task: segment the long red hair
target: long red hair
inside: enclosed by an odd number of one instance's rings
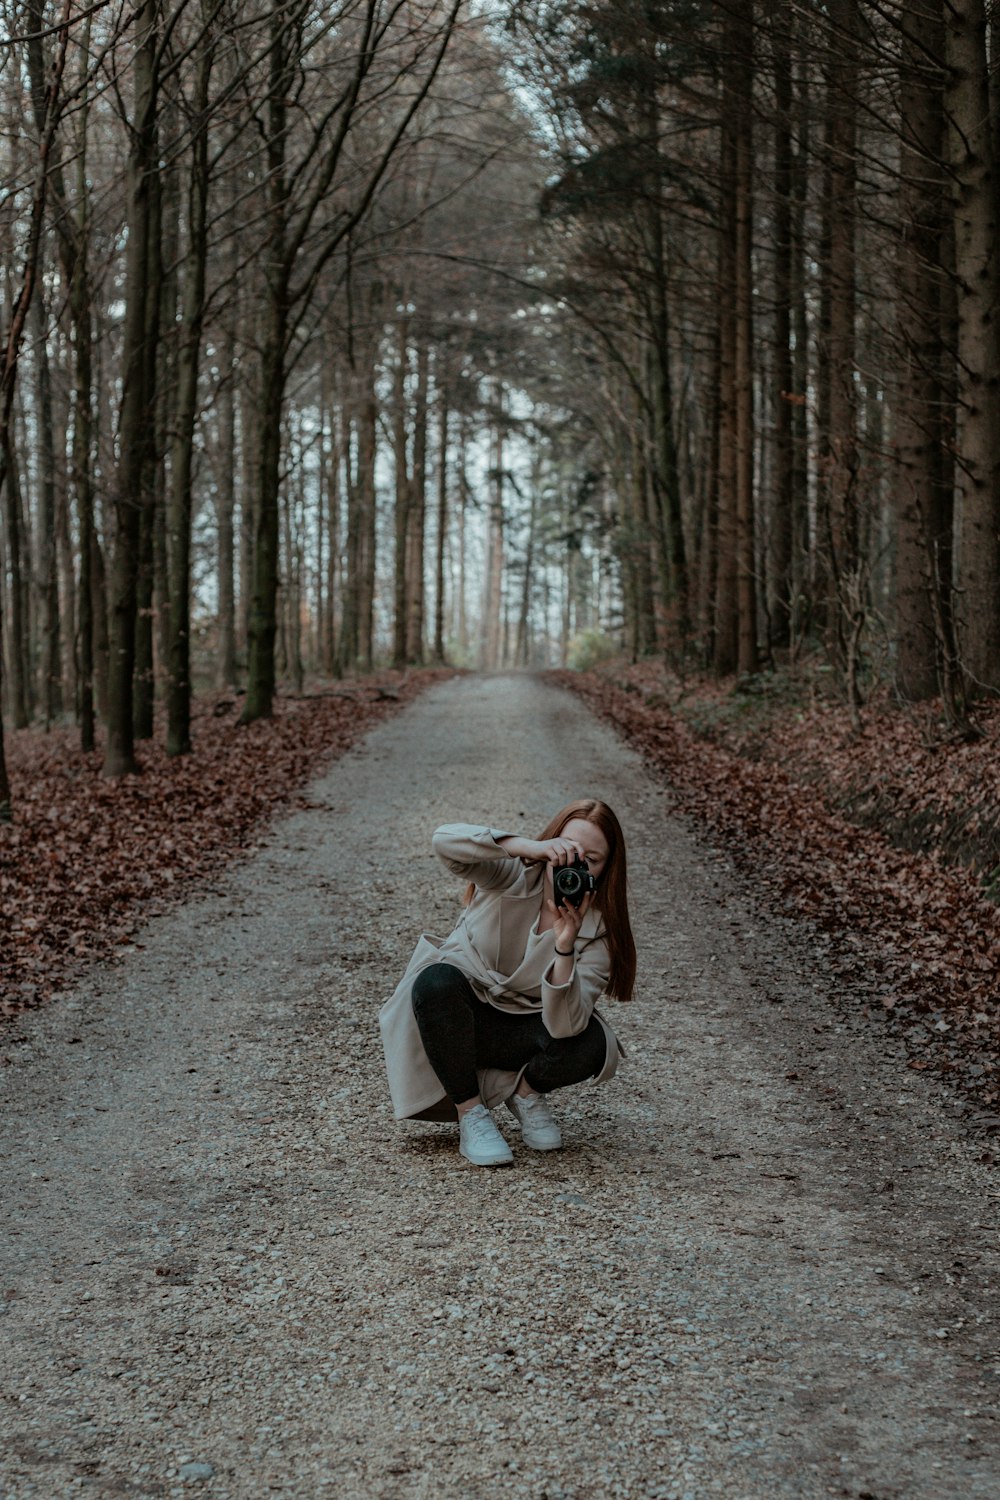
[[[610,972],[607,994],[621,1001],[632,1000],[636,970],[636,951],[628,914],[626,853],[624,835],[617,817],[607,804],[597,799],[579,799],[566,805],[552,818],[538,837],[540,842],[557,837],[568,823],[577,817],[592,822],[600,829],[608,844],[608,858],[597,882],[594,904],[604,917],[604,934],[609,948]],[[464,891],[463,904],[469,906],[478,888],[471,882]]]
[[[571,820],[580,819],[595,823],[608,843],[608,858],[597,882],[594,903],[603,915],[610,960],[610,976],[606,993],[621,1001],[632,1000],[636,970],[636,950],[630,924],[627,901],[627,867],[624,835],[617,816],[605,802],[597,799],[579,799],[569,803],[553,816],[538,838],[541,842],[557,837]]]

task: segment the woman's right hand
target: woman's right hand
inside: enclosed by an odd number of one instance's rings
[[[573,864],[577,857],[583,858],[583,847],[572,839],[560,837],[542,841],[518,838],[503,839],[503,847],[514,857],[520,857],[525,864],[547,863],[554,866],[564,866]]]

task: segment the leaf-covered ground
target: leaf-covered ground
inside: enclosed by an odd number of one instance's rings
[[[845,710],[828,703],[773,703],[749,712],[733,708],[732,689],[671,683],[656,666],[553,675],[611,721],[671,785],[681,806],[710,825],[778,911],[808,920],[828,950],[829,967],[905,1035],[911,1068],[946,1071],[977,1108],[981,1126],[1000,1126],[1000,908],[987,896],[985,883],[995,879],[990,843],[1000,822],[1000,772],[997,752],[1000,714],[994,709],[980,718],[985,737],[970,746],[934,741],[924,720],[882,706],[870,710],[861,738],[851,737]]]
[[[138,748],[142,773],[113,782],[101,776],[101,755],[83,755],[75,730],[27,730],[8,735],[7,750],[15,823],[0,828],[0,1016],[41,1002],[83,965],[129,942],[141,922],[253,843],[276,810],[287,804],[318,770],[351,747],[374,724],[449,672],[426,670],[403,674],[388,672],[300,699],[278,699],[273,719],[240,726],[240,701],[216,695],[196,703],[192,728],[195,754],[170,760],[161,746],[162,735]]]

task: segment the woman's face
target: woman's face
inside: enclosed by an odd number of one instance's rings
[[[573,818],[563,828],[559,836],[572,840],[581,846],[590,872],[596,880],[601,875],[606,865],[610,853],[608,843],[604,835],[596,824],[581,818]]]

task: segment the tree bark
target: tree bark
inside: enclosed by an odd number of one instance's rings
[[[157,162],[156,119],[158,89],[157,58],[159,0],[142,0],[136,12],[135,103],[127,172],[128,228],[123,355],[123,390],[120,427],[121,455],[118,490],[115,497],[115,547],[112,573],[108,684],[108,727],[104,771],[114,777],[136,772],[133,719],[133,677],[136,661],[136,617],[141,515],[149,504],[143,488],[149,482],[148,429],[153,420],[155,392],[149,386],[151,320],[149,276],[154,219],[152,195]]]
[[[1000,690],[1000,337],[997,330],[1000,313],[1000,253],[997,244],[997,173],[990,122],[985,7],[982,0],[954,0],[947,10],[947,101],[954,222],[955,274],[958,290],[958,485],[959,497],[957,574],[963,662],[973,689]]]
[[[513,665],[527,668],[530,664],[531,652],[531,612],[533,573],[538,511],[538,493],[540,486],[540,470],[536,455],[530,478],[528,533],[523,560],[523,577],[513,657]]]
[[[271,716],[276,685],[275,664],[280,537],[280,480],[283,394],[286,375],[284,357],[287,334],[287,309],[280,291],[276,290],[268,310],[262,365],[260,429],[257,468],[257,510],[254,534],[252,599],[249,617],[247,691],[243,722]]]
[[[357,497],[359,512],[358,639],[357,663],[364,672],[371,672],[374,664],[374,614],[377,534],[376,525],[376,477],[378,405],[376,389],[376,346],[372,339],[364,372],[364,385],[359,415]]]
[[[503,435],[499,424],[503,408],[503,395],[501,390],[497,400],[498,417],[492,440],[492,452],[485,589],[482,620],[482,639],[480,659],[483,669],[490,671],[499,668],[502,642],[501,629],[504,562],[504,534]]]
[[[83,89],[76,141],[76,200],[78,205],[72,236],[62,237],[64,273],[68,282],[74,352],[73,431],[71,458],[72,488],[76,503],[80,550],[77,628],[77,708],[82,751],[91,753],[95,747],[94,683],[95,661],[94,553],[96,546],[94,519],[93,466],[93,365],[92,358],[93,318],[89,272],[89,223],[87,169],[87,133],[89,110],[88,94]],[[81,71],[87,69],[91,25],[89,17],[84,27],[81,46]]]
[[[287,171],[288,137],[288,97],[294,85],[302,25],[301,11],[289,15],[277,5],[271,13],[266,148],[268,179],[267,245],[257,467],[252,596],[248,626],[248,681],[242,723],[273,714],[280,540],[279,494],[282,444],[282,423],[287,367],[286,359],[290,309],[288,235],[290,196]]]
[[[448,514],[448,470],[447,463],[449,432],[449,412],[447,384],[442,377],[438,382],[439,412],[437,512],[435,573],[434,662],[442,665],[445,660],[444,628],[445,610],[445,563],[447,548]]]
[[[221,367],[221,387],[218,394],[218,464],[215,491],[217,539],[218,595],[218,643],[216,682],[220,689],[235,689],[237,678],[235,579],[235,537],[236,417],[235,386],[236,378],[234,342],[231,328],[227,327],[222,338]]]
[[[737,162],[736,133],[739,127],[739,61],[735,51],[740,26],[738,18],[729,17],[724,24],[719,221],[717,258],[718,440],[716,467],[716,499],[713,663],[716,673],[725,676],[738,670],[740,633],[738,584],[739,572],[737,377],[736,354],[737,330]]]
[[[25,728],[30,721],[28,672],[28,624],[26,614],[26,579],[20,475],[16,451],[9,431],[5,434],[6,450],[1,460],[6,478],[4,498],[8,559],[11,578],[10,595],[10,638],[8,643],[9,691],[13,728]]]
[[[422,334],[417,347],[417,364],[414,400],[414,433],[410,504],[407,537],[407,589],[406,660],[408,664],[422,665],[424,660],[425,606],[425,540],[427,497],[427,454],[430,351],[426,334]]]
[[[399,320],[398,343],[395,368],[393,373],[392,438],[395,485],[394,526],[394,603],[393,664],[398,669],[405,665],[407,658],[407,636],[409,617],[409,596],[410,572],[408,554],[410,542],[410,512],[413,501],[413,492],[408,453],[408,413],[407,380],[409,361],[408,320],[404,317]]]
[[[794,516],[793,408],[794,381],[791,332],[793,239],[792,230],[793,157],[792,144],[793,100],[791,56],[794,11],[790,0],[782,0],[772,25],[772,36],[775,101],[773,204],[774,243],[774,357],[772,406],[774,425],[774,474],[770,520],[770,597],[771,647],[786,648],[790,645],[793,586]]]
[[[340,427],[339,446],[344,477],[343,482],[346,511],[345,572],[337,657],[337,676],[352,670],[357,660],[359,645],[360,576],[360,519],[354,468],[354,436],[348,403],[344,401],[339,412]]]
[[[150,169],[149,196],[150,211],[145,280],[144,384],[147,408],[141,432],[141,500],[136,587],[135,660],[133,691],[133,721],[135,739],[152,738],[156,686],[154,646],[157,625],[156,606],[167,602],[162,599],[163,570],[159,595],[155,589],[157,530],[163,534],[164,477],[162,464],[166,395],[162,387],[167,383],[165,365],[172,350],[161,343],[161,305],[164,286],[162,246],[162,175],[158,168],[158,144]]]
[[[172,756],[191,752],[191,537],[193,508],[192,485],[193,453],[198,407],[198,382],[205,300],[209,171],[208,154],[208,103],[214,52],[211,11],[206,3],[201,12],[202,33],[199,45],[192,108],[193,130],[187,200],[187,249],[185,257],[180,330],[176,359],[177,391],[170,449],[170,485],[168,503],[169,643],[167,703],[167,754]],[[231,559],[230,555],[230,613],[231,617]]]
[[[19,288],[9,298],[9,321],[0,353],[0,498],[7,486],[8,515],[10,511],[10,484],[13,464],[12,417],[19,361],[27,319],[36,285],[53,147],[62,105],[62,82],[68,41],[70,4],[66,1],[57,35],[55,56],[49,75],[42,115],[44,123],[39,129],[38,163],[35,175]],[[3,726],[0,718],[0,821],[9,822],[12,816],[3,740]],[[27,18],[31,34],[41,31],[40,6],[36,5]],[[2,634],[0,630],[0,693],[3,685]]]
[[[178,349],[183,333],[178,321],[181,208],[181,170],[177,152],[182,117],[175,98],[167,100],[162,113],[161,136],[165,137],[167,162],[158,175],[159,220],[161,225],[159,323],[156,412],[156,455],[153,516],[153,588],[152,641],[154,657],[153,687],[160,696],[169,692],[171,646],[170,529],[170,489],[169,462],[164,462],[172,448],[178,401]]]
[[[901,17],[903,36],[900,85],[901,181],[899,280],[901,347],[901,387],[895,426],[897,452],[895,585],[898,688],[903,697],[915,701],[933,696],[942,684],[943,659],[954,655],[953,631],[950,626],[953,510],[953,465],[947,452],[943,421],[949,394],[944,372],[943,288],[945,275],[942,256],[949,191],[944,170],[945,144],[942,68],[932,61],[945,57],[943,9],[934,14],[929,8],[913,8]],[[939,617],[946,637],[940,640]]]
[[[671,616],[673,644],[682,646],[689,628],[688,572],[682,522],[680,480],[674,421],[674,407],[671,372],[671,333],[667,283],[667,265],[662,211],[658,184],[648,209],[651,274],[652,360],[650,393],[653,428],[653,481],[657,504],[658,529],[662,539],[665,581],[662,603]]]
[[[738,110],[735,146],[735,304],[734,369],[736,490],[735,497],[736,522],[738,629],[738,672],[749,675],[758,671],[756,562],[755,557],[753,320],[753,78],[755,25],[754,4],[747,3],[738,9],[733,24],[735,102]]]
[[[860,560],[856,370],[856,112],[855,95],[857,63],[857,0],[831,0],[828,10],[832,25],[827,73],[827,114],[825,147],[828,166],[829,257],[824,270],[829,296],[829,327],[826,350],[829,373],[829,504],[827,544],[834,591],[852,591],[851,579],[856,575]],[[845,650],[843,608],[833,601],[842,660]]]
[[[35,405],[39,458],[39,520],[37,559],[41,625],[41,701],[46,727],[50,727],[53,721],[62,711],[62,669],[56,537],[56,452],[51,373],[48,346],[48,331],[43,293],[40,287],[31,305],[35,339],[34,363],[36,376]]]

